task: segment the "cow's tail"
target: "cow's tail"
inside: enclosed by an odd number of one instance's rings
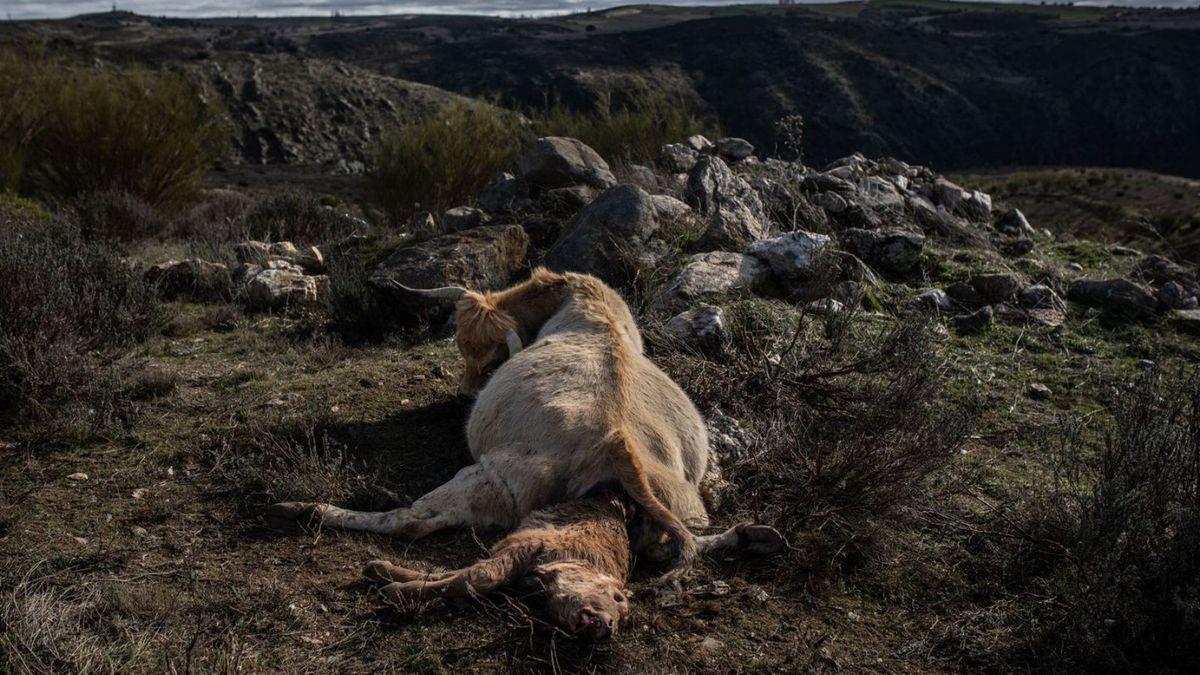
[[[664,530],[671,539],[674,556],[671,568],[665,576],[673,577],[687,570],[693,563],[697,554],[697,545],[693,535],[676,515],[660,501],[653,491],[641,459],[644,450],[632,435],[623,428],[618,428],[609,434],[603,443],[605,454],[611,461],[612,473],[626,493],[646,511],[652,521]]]

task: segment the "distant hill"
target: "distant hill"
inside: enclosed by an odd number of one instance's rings
[[[60,21],[10,23],[0,27],[0,40],[34,36],[81,56],[117,61],[202,63],[289,54],[298,58],[269,60],[274,71],[292,64],[301,79],[319,59],[342,61],[360,72],[427,84],[453,92],[535,106],[555,97],[575,106],[588,106],[607,91],[618,103],[625,92],[641,88],[675,95],[718,116],[725,129],[769,151],[775,144],[773,124],[781,116],[799,112],[806,119],[805,158],[816,164],[859,150],[949,169],[1038,164],[1136,167],[1194,177],[1200,176],[1200,38],[1200,11],[1142,10],[1058,6],[965,4],[922,0],[875,0],[871,2],[812,6],[742,6],[706,8],[639,6],[546,20],[432,16],[274,19],[161,20],[120,14],[120,22],[98,15]],[[372,128],[380,122],[349,109],[338,126]],[[342,152],[347,161],[361,156],[362,133]],[[296,150],[265,161],[305,156]],[[371,90],[386,91],[383,80],[373,80]]]

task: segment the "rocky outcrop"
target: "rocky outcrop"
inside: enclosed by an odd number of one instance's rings
[[[429,307],[429,301],[399,291],[390,283],[394,281],[413,288],[428,288],[455,285],[475,290],[493,290],[509,285],[515,274],[525,263],[529,246],[529,237],[520,225],[506,225],[502,226],[486,226],[445,235],[412,245],[402,246],[391,253],[375,270],[370,279],[372,285],[411,307]]]
[[[618,184],[607,163],[595,150],[578,140],[564,137],[545,137],[539,139],[524,151],[519,160],[520,177],[531,187],[545,189],[569,187],[583,185],[603,190]]]
[[[766,215],[759,195],[744,179],[734,174],[721,158],[709,155],[700,159],[690,171],[684,193],[685,201],[706,219],[706,228],[699,244],[705,249],[741,250],[748,244],[766,235]]]
[[[1144,286],[1124,278],[1116,278],[1107,280],[1078,280],[1071,285],[1068,294],[1070,300],[1098,308],[1107,313],[1125,317],[1140,318],[1152,315],[1157,309],[1158,301],[1153,292]]]
[[[677,311],[702,299],[714,299],[740,292],[749,292],[769,278],[769,270],[763,262],[752,256],[732,252],[715,251],[694,255],[667,285],[656,294],[654,303],[656,307],[672,311]]]
[[[634,186],[624,185],[607,190],[580,212],[546,254],[544,262],[550,268],[559,271],[572,271],[592,274],[614,283],[633,260],[653,255],[648,246],[652,237],[659,227],[658,212],[655,202],[644,190]]]

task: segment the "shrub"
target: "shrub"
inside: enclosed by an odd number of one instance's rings
[[[82,194],[73,201],[81,232],[85,237],[129,241],[155,234],[163,234],[167,228],[166,221],[150,204],[133,194],[116,188]]]
[[[915,316],[883,322],[860,318],[849,310],[819,317],[782,310],[780,304],[751,299],[726,308],[732,347],[720,368],[682,354],[670,359],[676,380],[689,383],[689,392],[702,405],[717,403],[756,431],[757,441],[747,457],[723,467],[724,477],[738,486],[734,507],[784,527],[800,559],[795,567],[807,572],[845,566],[870,554],[873,537],[927,495],[952,462],[970,430],[972,401],[954,402],[945,395],[944,365],[929,320]]]
[[[579,139],[594,149],[607,161],[649,163],[658,159],[663,144],[676,143],[693,134],[720,134],[717,125],[710,120],[697,115],[690,106],[654,93],[641,93],[631,97],[624,103],[617,105],[609,94],[601,95],[592,110],[574,110],[557,101],[532,114],[538,136],[565,136]]]
[[[116,408],[115,390],[106,360],[113,350],[146,337],[156,330],[159,316],[153,293],[137,273],[111,249],[83,239],[76,224],[60,217],[48,223],[15,213],[0,210],[0,334],[0,407],[46,419],[58,417],[58,403],[71,403],[89,407],[91,419],[100,424],[109,421]]]
[[[1116,389],[1106,407],[1110,418],[1092,430],[1077,420],[1063,419],[1040,443],[1052,461],[1054,480],[1039,506],[1036,525],[1024,529],[1044,532],[1066,552],[1066,564],[1060,570],[1067,631],[1063,644],[1071,644],[1081,657],[1109,667],[1128,668],[1131,663],[1159,667],[1181,665],[1198,656],[1193,637],[1200,632],[1200,373],[1165,375],[1152,370],[1132,384]]]
[[[437,115],[405,124],[385,134],[375,151],[369,180],[376,199],[398,222],[417,210],[435,211],[469,202],[497,174],[512,167],[522,144],[528,135],[518,115],[487,104],[458,102],[443,108]]]
[[[289,241],[299,244],[322,244],[341,239],[362,230],[363,223],[359,220],[324,204],[319,197],[307,192],[291,191],[271,196],[256,203],[245,215],[243,227],[244,236],[237,238],[249,238],[272,242]]]
[[[19,180],[7,179],[25,190],[67,199],[93,192],[120,190],[133,194],[156,206],[178,203],[195,194],[205,174],[227,145],[226,132],[219,112],[201,97],[198,87],[184,74],[130,68],[119,72],[76,68],[52,61],[8,53],[0,59],[0,102],[15,102],[17,111],[0,117],[0,162],[7,176],[19,176]]]

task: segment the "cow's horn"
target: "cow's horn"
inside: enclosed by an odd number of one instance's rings
[[[413,294],[426,299],[443,302],[456,302],[468,293],[467,289],[461,287],[449,286],[431,289],[417,289],[406,286],[394,280],[389,280],[393,286],[405,292]]]
[[[505,336],[510,358],[523,349],[523,345],[521,339],[515,331],[510,329]]]

